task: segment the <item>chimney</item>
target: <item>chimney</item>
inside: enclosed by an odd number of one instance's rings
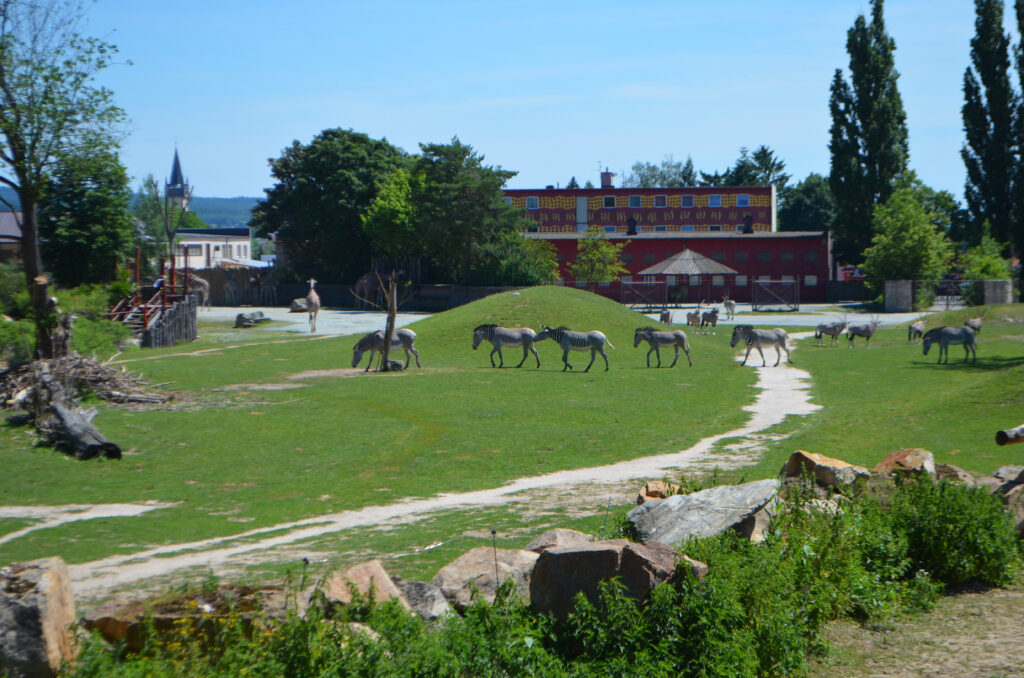
[[[600,173],[601,187],[603,189],[609,189],[614,188],[613,183],[613,177],[617,175],[609,171],[607,167],[604,171]]]

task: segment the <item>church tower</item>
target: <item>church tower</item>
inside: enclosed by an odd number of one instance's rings
[[[192,197],[192,186],[189,185],[183,175],[177,149],[175,150],[170,180],[165,183],[165,201],[187,211]]]

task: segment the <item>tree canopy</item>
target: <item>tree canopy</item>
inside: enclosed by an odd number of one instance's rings
[[[80,36],[77,31],[83,12],[80,4],[72,0],[0,0],[0,182],[17,191],[21,207],[22,253],[27,288],[32,299],[36,331],[36,352],[43,357],[53,357],[55,348],[50,333],[53,322],[48,290],[49,282],[43,273],[37,210],[48,181],[47,174],[61,158],[74,158],[94,145],[98,137],[109,136],[124,117],[121,109],[114,104],[111,91],[95,83],[96,76],[110,65],[117,51],[115,47],[99,39]]]
[[[935,224],[942,217],[934,213],[921,200],[919,191],[912,187],[904,187],[896,190],[887,201],[875,207],[872,244],[864,253],[864,269],[870,284],[880,292],[885,280],[940,279],[946,272],[952,251],[950,242],[942,229]]]
[[[779,229],[786,231],[832,229],[835,217],[835,202],[827,179],[818,173],[811,173],[802,181],[787,190],[785,201],[779,209]]]
[[[622,187],[637,188],[685,187],[697,185],[697,176],[692,159],[688,156],[685,162],[674,160],[672,155],[668,155],[657,165],[647,162],[637,162],[632,166],[631,171],[623,180]]]
[[[621,252],[627,243],[615,243],[605,237],[604,233],[596,226],[591,226],[584,237],[578,241],[576,259],[567,266],[571,274],[577,281],[587,281],[593,283],[613,280],[628,272],[621,260]]]

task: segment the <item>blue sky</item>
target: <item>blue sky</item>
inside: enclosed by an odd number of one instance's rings
[[[320,130],[340,126],[384,138],[412,153],[421,142],[445,142],[455,135],[481,152],[489,163],[517,171],[511,189],[566,183],[571,176],[597,183],[599,167],[627,173],[633,162],[692,157],[698,170],[723,170],[735,161],[741,147],[771,146],[797,181],[811,172],[828,173],[828,90],[835,68],[847,69],[846,33],[858,14],[870,12],[867,0],[807,0],[692,2],[487,2],[344,2],[321,0],[179,0],[167,3],[133,0],[99,0],[89,11],[84,31],[112,42],[133,65],[115,65],[101,76],[129,117],[122,157],[136,185],[147,173],[166,178],[176,144],[186,173],[199,196],[259,196],[272,183],[267,162],[295,140],[306,143]],[[896,64],[910,132],[911,166],[927,184],[961,196],[964,173],[960,159],[962,84],[975,18],[970,0],[889,0],[885,7],[886,27],[897,43]]]

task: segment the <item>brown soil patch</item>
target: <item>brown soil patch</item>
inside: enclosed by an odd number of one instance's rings
[[[305,384],[280,384],[270,383],[268,384],[239,384],[226,386],[215,390],[220,391],[276,391],[297,389],[309,386]]]
[[[355,377],[363,374],[363,368],[339,368],[323,370],[311,370],[289,375],[285,378],[293,380],[299,380],[312,378],[331,377],[346,378]]]

